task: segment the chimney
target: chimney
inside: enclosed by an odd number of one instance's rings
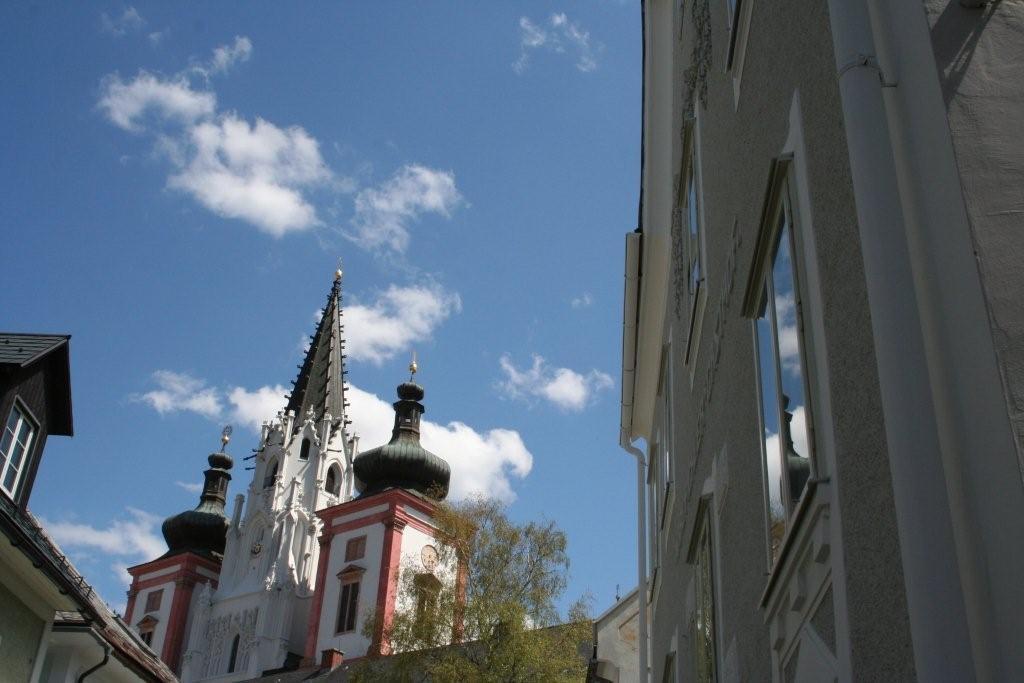
[[[321,657],[321,669],[324,670],[332,671],[342,664],[344,655],[342,651],[332,648],[322,650]]]

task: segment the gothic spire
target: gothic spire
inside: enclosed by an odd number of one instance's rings
[[[344,342],[341,323],[342,305],[341,285],[343,273],[340,267],[335,273],[334,281],[319,323],[289,398],[287,409],[293,411],[300,423],[312,411],[315,420],[319,421],[328,412],[335,421],[344,419],[346,406],[344,394]]]

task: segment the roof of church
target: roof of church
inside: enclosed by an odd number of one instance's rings
[[[296,417],[302,421],[311,409],[316,420],[320,420],[327,411],[335,420],[344,418],[345,399],[344,394],[344,343],[341,320],[342,309],[341,274],[340,269],[336,274],[326,305],[288,401],[287,410],[293,411]]]

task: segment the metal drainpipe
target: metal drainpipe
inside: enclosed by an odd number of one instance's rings
[[[649,679],[648,662],[647,584],[646,543],[645,476],[646,459],[643,451],[632,445],[624,429],[620,436],[620,446],[634,457],[637,463],[637,505],[638,523],[637,542],[638,564],[638,587],[637,591],[639,607],[639,666],[640,680],[645,682]]]
[[[82,683],[87,677],[107,664],[109,660],[111,650],[109,646],[105,644],[101,644],[104,650],[104,656],[101,662],[83,672],[77,679],[77,683]]]

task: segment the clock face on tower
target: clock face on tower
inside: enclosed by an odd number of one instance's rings
[[[435,547],[431,545],[425,545],[421,551],[421,560],[425,569],[432,572],[436,568],[438,561],[438,553]]]

